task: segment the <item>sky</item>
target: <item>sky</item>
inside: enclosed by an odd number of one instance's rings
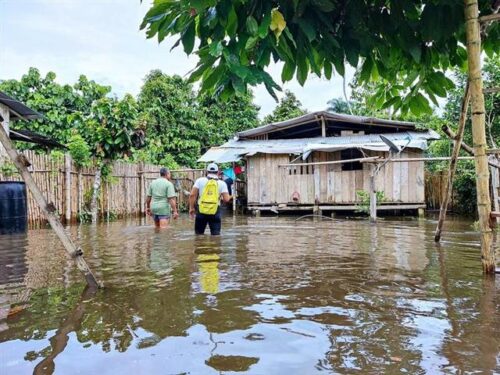
[[[187,73],[197,65],[197,55],[187,56],[180,47],[170,51],[175,39],[167,39],[159,45],[156,39],[146,39],[145,33],[138,28],[151,3],[151,0],[119,0],[0,0],[0,80],[9,79],[19,79],[32,67],[38,68],[42,74],[52,71],[56,73],[58,82],[63,84],[76,82],[79,75],[83,74],[99,83],[112,86],[114,95],[121,96],[126,93],[138,94],[146,74],[153,69],[159,69],[170,75],[176,74],[187,77]],[[294,80],[281,87],[293,91],[308,111],[324,110],[329,99],[343,97],[342,87],[343,81],[340,76],[333,77],[330,81],[311,75],[303,88]],[[255,103],[261,107],[260,118],[273,111],[276,103],[262,85],[253,89],[255,97]],[[267,70],[280,85],[280,66],[274,65]],[[347,84],[352,77],[353,70],[349,69],[347,75]]]

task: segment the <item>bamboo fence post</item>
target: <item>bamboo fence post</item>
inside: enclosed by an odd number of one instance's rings
[[[464,12],[466,27],[466,42],[468,61],[468,76],[471,94],[471,104],[473,147],[475,156],[477,199],[481,240],[481,256],[483,272],[487,274],[495,274],[495,254],[492,245],[492,231],[489,224],[490,220],[491,204],[489,190],[489,177],[488,162],[486,152],[487,147],[485,125],[485,109],[481,71],[481,49],[480,26],[478,18],[479,11],[478,6],[478,0],[464,0]]]
[[[461,110],[457,132],[457,133],[454,139],[454,146],[451,157],[448,174],[448,180],[443,194],[438,223],[436,229],[434,238],[435,242],[439,242],[441,237],[442,228],[446,217],[450,196],[452,191],[454,175],[456,171],[457,161],[462,143],[469,105],[470,95],[469,83],[467,81],[464,96],[461,105]]]
[[[97,287],[101,286],[98,282],[84,259],[81,249],[76,247],[67,233],[59,220],[54,214],[55,210],[53,204],[49,204],[36,184],[27,167],[29,163],[25,156],[17,153],[15,149],[3,127],[0,126],[0,141],[10,158],[17,168],[27,186],[30,190],[34,199],[37,203],[44,215],[59,238],[68,254],[74,259],[78,269],[83,273],[89,286]]]
[[[140,162],[139,164],[139,168],[138,172],[139,176],[139,193],[140,199],[139,197],[140,203],[139,212],[139,216],[143,216],[145,212],[145,207],[144,186],[144,162]]]
[[[66,153],[65,156],[65,220],[67,224],[71,221],[71,171],[72,161],[70,155]]]

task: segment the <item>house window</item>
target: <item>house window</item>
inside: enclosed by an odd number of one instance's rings
[[[346,150],[342,150],[341,153],[341,160],[346,160],[359,159],[364,157],[363,153],[358,149],[348,149]],[[352,162],[342,163],[341,166],[342,171],[364,170],[363,169],[363,165],[360,161],[356,161]]]
[[[314,174],[314,165],[306,165],[308,166],[302,165],[304,166],[289,166],[288,169],[288,174],[291,175],[310,175]],[[310,154],[306,160],[304,160],[300,158],[298,158],[298,160],[296,155],[290,155],[289,158],[290,163],[308,163],[312,162],[312,157]]]

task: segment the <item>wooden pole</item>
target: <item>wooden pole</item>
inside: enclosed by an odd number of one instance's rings
[[[0,127],[4,127],[3,128],[6,133],[8,137],[9,136],[9,132],[10,126],[9,127],[10,117],[10,113],[9,108],[1,104],[0,105]],[[0,144],[0,162],[2,162],[2,158],[3,159],[8,157],[7,153],[4,147]]]
[[[0,126],[0,141],[10,158],[17,168],[27,186],[42,212],[59,238],[68,254],[74,259],[78,269],[83,273],[89,286],[96,287],[101,286],[96,279],[83,257],[83,254],[80,248],[77,248],[68,235],[59,220],[54,214],[55,210],[54,204],[49,204],[41,192],[27,168],[29,163],[24,155],[18,154],[6,133],[3,127]]]
[[[144,170],[144,162],[140,162],[139,165],[139,186],[140,204],[139,213],[141,217],[144,216],[145,212],[145,194],[144,179],[145,175]]]
[[[439,242],[441,237],[442,228],[445,220],[453,185],[453,181],[456,170],[458,157],[463,139],[464,132],[467,116],[470,98],[470,94],[469,83],[467,82],[463,99],[461,105],[461,110],[458,127],[450,162],[448,173],[448,180],[444,190],[442,200],[438,222],[434,238],[435,242]]]
[[[72,162],[71,157],[70,155],[66,153],[65,156],[65,220],[67,224],[70,223],[71,219],[71,170]]]
[[[473,146],[475,158],[476,176],[477,200],[481,241],[481,254],[483,273],[495,275],[495,254],[492,245],[492,231],[489,224],[490,219],[491,205],[489,190],[489,177],[488,162],[486,152],[487,146],[485,124],[485,109],[481,71],[481,47],[478,0],[464,0],[464,13],[466,25],[466,41],[468,60],[468,77],[470,86],[471,102]]]
[[[236,210],[237,206],[236,205],[237,192],[236,177],[236,173],[235,176],[232,187],[232,196],[233,202],[232,200],[233,211],[233,215],[236,215]],[[235,164],[233,161],[232,165],[232,169],[234,174],[235,167]]]
[[[375,166],[371,165],[370,180],[370,185],[369,183],[370,189],[370,221],[374,223],[377,219],[377,199],[375,187],[375,178],[376,170]]]
[[[491,176],[492,184],[492,189],[493,207],[496,212],[500,211],[500,180],[499,176],[500,174],[498,169],[493,167],[490,167]],[[500,224],[500,219],[498,216],[495,221]]]

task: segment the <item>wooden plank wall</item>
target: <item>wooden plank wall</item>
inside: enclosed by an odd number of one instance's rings
[[[64,158],[56,159],[46,154],[39,154],[32,151],[25,151],[24,154],[32,164],[30,168],[35,181],[49,202],[54,204],[60,217],[64,219],[67,203],[71,207],[71,220],[76,221],[79,213],[83,210],[85,201],[92,192],[96,167],[86,167],[79,170],[74,164],[70,165],[71,182],[70,190],[71,202],[67,202],[65,192],[66,187]],[[99,213],[101,218],[105,218],[108,212],[118,217],[133,215],[138,215],[144,212],[145,197],[149,183],[158,177],[160,167],[155,165],[126,163],[118,160],[112,167],[111,178],[102,182],[101,191],[99,199]],[[204,170],[181,170],[172,172],[173,181],[178,193],[178,204],[183,207],[187,206],[187,195],[196,179],[204,174]],[[45,224],[45,219],[29,191],[28,192],[28,220],[31,225],[38,226]],[[17,181],[22,180],[17,173],[7,176],[0,173],[0,181]]]
[[[355,191],[362,190],[368,192],[370,171],[369,163],[363,163],[363,170],[347,171],[342,171],[341,164],[321,165],[298,167],[278,167],[278,165],[291,163],[289,155],[258,154],[247,159],[248,197],[249,204],[286,204],[292,202],[292,193],[297,192],[300,196],[300,204],[351,204],[360,201]],[[383,191],[387,203],[425,203],[424,161],[418,162],[405,162],[389,163],[381,169],[376,178],[376,190]],[[315,162],[335,161],[340,160],[340,152],[327,153],[323,152],[314,152],[308,161]],[[402,152],[399,158],[421,157],[423,152],[416,150]],[[366,152],[367,156],[386,156],[385,152]]]

